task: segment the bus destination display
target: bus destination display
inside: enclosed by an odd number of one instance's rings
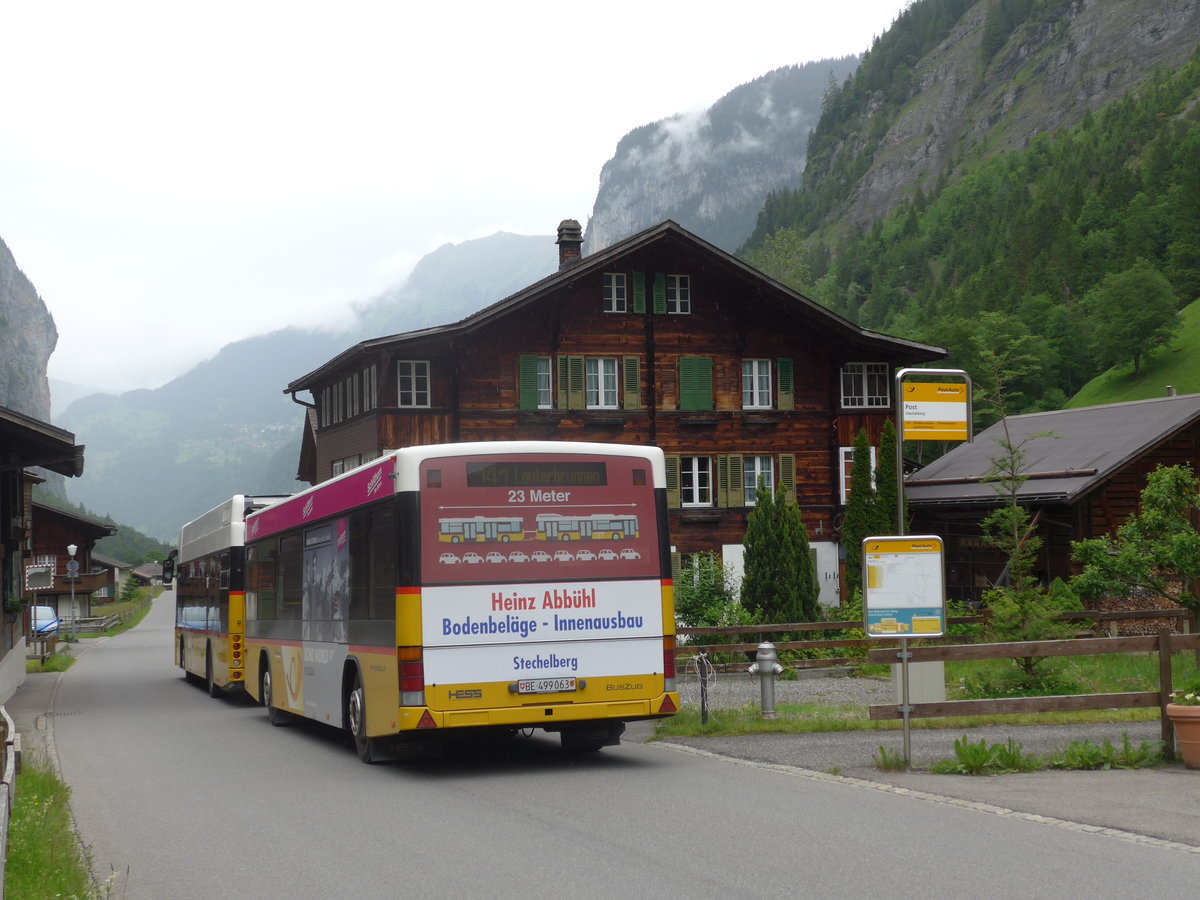
[[[607,471],[605,462],[529,461],[493,461],[489,462],[467,462],[467,487],[594,487],[607,485]]]

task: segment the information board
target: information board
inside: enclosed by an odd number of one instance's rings
[[[902,440],[943,440],[968,441],[969,407],[969,386],[965,383],[903,382],[901,393]]]
[[[865,630],[868,637],[933,637],[945,634],[945,602],[943,544],[941,537],[929,535],[910,536],[877,536],[864,539],[862,549]]]

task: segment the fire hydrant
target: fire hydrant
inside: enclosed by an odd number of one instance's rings
[[[760,679],[761,703],[761,717],[767,719],[776,718],[774,688],[774,678],[783,673],[783,667],[778,661],[775,645],[769,642],[761,642],[757,648],[756,661],[750,665],[747,671],[752,676],[757,675]]]

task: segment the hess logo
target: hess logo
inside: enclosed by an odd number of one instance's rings
[[[459,700],[482,699],[482,689],[464,689],[448,691],[448,697],[452,700]]]

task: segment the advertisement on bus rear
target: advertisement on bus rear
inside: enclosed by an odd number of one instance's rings
[[[649,461],[634,457],[608,457],[531,455],[526,457],[460,457],[425,460],[421,465],[422,580],[424,584],[481,584],[622,579],[656,577],[659,573],[655,498]]]

